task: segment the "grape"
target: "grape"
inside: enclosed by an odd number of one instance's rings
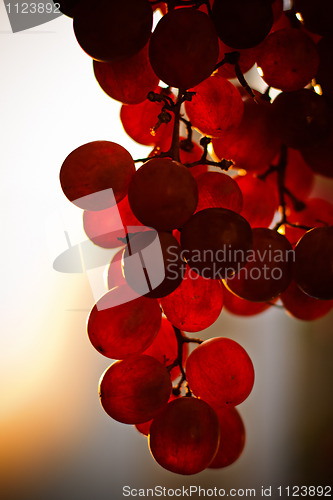
[[[218,39],[212,22],[206,13],[191,9],[177,9],[169,11],[158,23],[151,37],[149,53],[151,65],[158,77],[169,86],[179,88],[184,90],[195,86],[210,76],[214,69],[218,56]]]
[[[315,228],[309,231],[300,239],[295,248],[295,256],[294,277],[295,281],[302,291],[311,297],[323,300],[333,300],[333,226]]]
[[[220,207],[229,209],[240,214],[243,204],[243,198],[242,193],[236,181],[228,175],[218,172],[207,172],[199,175],[197,179],[199,198],[197,207],[197,211],[200,211],[206,208]]]
[[[288,288],[280,296],[282,303],[289,314],[294,317],[301,320],[308,321],[315,320],[324,316],[333,309],[333,301],[327,300],[318,300],[307,295],[300,290],[294,281],[292,281]]]
[[[235,179],[242,192],[243,198],[243,207],[240,213],[250,224],[253,227],[268,227],[272,221],[275,213],[278,208],[278,200],[271,186],[253,175],[247,173],[247,175],[239,177]]]
[[[224,134],[224,132],[236,127],[241,123],[243,112],[243,102],[240,94],[236,87],[226,79],[218,75],[213,75],[192,89],[195,93],[191,100],[185,103],[185,110],[193,126],[197,128],[202,133],[209,136],[218,137]]]
[[[240,215],[230,210],[221,208],[209,208],[194,214],[184,226],[181,231],[181,244],[184,255],[189,266],[196,272],[205,278],[220,279],[224,278],[233,274],[246,264],[246,253],[252,248],[252,233],[251,228],[247,221]]]
[[[142,434],[148,437],[153,419],[143,423],[137,424],[135,424],[136,429]],[[174,400],[178,397],[171,393],[168,403]]]
[[[165,232],[147,231],[134,236],[129,241],[124,254],[124,272],[125,278],[130,287],[139,294],[152,298],[160,298],[170,294],[181,284],[185,270],[185,262],[182,257],[181,253],[181,249],[177,241],[172,234]]]
[[[157,462],[166,469],[172,472],[185,475],[195,474],[207,468],[217,452],[219,441],[219,423],[216,414],[208,404],[199,399],[185,397],[170,402],[163,411],[153,421],[150,428],[149,443],[150,451]]]
[[[256,94],[258,103],[254,102],[253,99],[246,98],[244,102],[244,112],[242,121],[239,127],[223,133],[221,137],[212,141],[215,155],[220,159],[224,159],[234,160],[236,169],[243,169],[247,171],[264,171],[279,151],[281,142],[277,135],[273,134],[272,111],[272,105],[260,98],[260,94]]]
[[[189,356],[186,363],[186,374],[187,380],[191,389],[195,395],[208,403],[214,408],[219,408],[227,406],[236,406],[245,400],[249,395],[252,389],[254,382],[254,371],[251,359],[241,345],[228,338],[218,337],[207,340],[197,347]]]
[[[273,12],[270,3],[265,0],[234,0],[231,2],[228,0],[215,0],[213,6],[212,17],[219,37],[223,42],[231,47],[242,49],[253,47],[259,44],[268,34],[273,24]]]
[[[279,94],[272,104],[274,111],[274,115],[276,131],[282,142],[291,148],[300,149],[312,146],[328,135],[329,127],[329,118],[327,105],[323,97],[314,92],[309,89],[303,89],[291,92],[283,92]]]
[[[229,290],[227,287],[223,286],[224,308],[229,312],[235,315],[240,316],[251,316],[259,314],[271,307],[271,304],[267,302],[254,302],[248,301],[239,297]]]
[[[243,421],[237,409],[232,407],[230,408],[223,408],[215,409],[220,425],[220,442],[217,454],[212,462],[210,463],[209,468],[215,469],[225,467],[235,462],[241,454],[245,445],[245,429]]]
[[[104,62],[110,62],[125,58],[131,57],[143,48],[147,43],[150,37],[153,17],[153,12],[150,3],[146,0],[128,0],[124,1],[116,0],[81,0],[79,7],[75,12],[74,22],[73,26],[75,35],[78,42],[82,49],[91,57],[96,60]]]
[[[195,210],[198,202],[198,192],[196,183],[189,169],[177,162],[166,158],[158,158],[150,160],[140,167],[135,174],[129,187],[128,196],[131,208],[136,217],[144,224],[162,231],[168,231],[180,227],[188,220]]]
[[[183,281],[177,289],[169,295],[160,300],[163,311],[171,323],[178,328],[190,332],[196,332],[207,328],[214,323],[219,316],[222,309],[223,301],[223,292],[221,282],[216,280],[207,280],[195,273],[187,266]]]
[[[122,245],[127,232],[127,226],[138,226],[135,230],[146,230],[136,218],[132,212],[129,205],[127,196],[120,201],[120,202],[113,206],[104,210],[94,211],[83,211],[83,227],[86,234],[93,243],[104,248],[116,248]]]
[[[329,225],[333,225],[333,205],[324,199],[318,198],[311,198],[304,200],[306,205],[303,210],[298,211],[291,209],[287,219],[292,223],[310,227],[311,228]],[[294,246],[305,233],[306,229],[288,226],[285,226],[285,235]]]
[[[60,181],[62,189],[66,197],[77,206],[86,210],[102,210],[107,208],[122,200],[126,196],[130,180],[135,172],[135,167],[133,159],[126,149],[116,143],[105,141],[95,141],[83,145],[71,152],[67,157],[63,163],[60,172]],[[114,197],[109,193],[112,188]]]
[[[154,127],[158,124],[158,117],[162,110],[164,103],[152,102],[147,99],[138,104],[128,105],[122,105],[120,113],[120,118],[125,132],[135,141],[144,145],[155,145],[163,138],[166,142],[168,150],[170,148],[174,118],[172,117],[170,122],[166,123],[161,123],[155,131]],[[160,88],[155,89],[156,93],[164,94],[164,91]]]
[[[227,286],[237,295],[246,300],[256,301],[261,302],[268,301],[276,297],[287,288],[291,281],[292,277],[292,269],[294,254],[291,246],[286,237],[274,230],[265,228],[255,228],[253,231],[253,253],[246,265],[239,273],[226,281]]]
[[[170,376],[166,368],[158,361],[150,356],[145,355],[141,355],[136,357],[115,362],[108,368],[101,379],[99,391],[101,404],[106,413],[114,419],[120,422],[128,424],[137,424],[145,422],[155,417],[167,403],[171,392],[172,386]]]
[[[133,355],[139,354],[149,347],[158,333],[161,323],[161,312],[157,300],[153,300],[143,297],[138,297],[130,302],[118,305],[114,305],[113,301],[118,289],[113,288],[108,292],[95,304],[90,313],[87,324],[87,330],[89,339],[96,350],[105,356],[114,359],[124,359]]]
[[[304,159],[313,172],[326,177],[333,178],[333,165],[332,161],[333,151],[333,127],[331,124],[329,135],[322,138],[318,140],[315,144],[305,145],[301,148],[301,153]]]
[[[262,77],[267,84],[273,87],[286,91],[292,91],[301,89],[311,81],[316,75],[319,65],[319,58],[317,49],[314,43],[307,34],[298,29],[289,28],[276,31],[267,37],[260,47],[257,62],[263,73]]]
[[[146,354],[155,358],[162,364],[167,367],[175,361],[178,355],[178,345],[173,326],[167,318],[163,317],[160,329],[156,337],[153,342],[143,354]],[[176,379],[180,374],[180,369],[178,365],[170,371],[171,380]],[[184,343],[183,346],[183,350],[182,363],[184,363],[188,355],[188,344]]]
[[[219,39],[219,60],[222,60],[225,56],[228,53],[237,51],[239,54],[239,58],[238,62],[240,69],[243,74],[250,70],[254,66],[256,59],[256,49],[238,49],[232,48],[225,44]],[[235,69],[235,65],[227,62],[220,66],[217,71],[217,74],[225,78],[231,79],[236,78]]]
[[[102,89],[112,98],[126,104],[137,104],[142,102],[147,98],[147,94],[158,85],[159,80],[153,71],[150,64],[148,56],[148,43],[145,47],[131,57],[122,60],[109,63],[93,61],[94,73],[97,80]]]
[[[322,35],[327,35],[331,34],[332,30],[333,6],[331,0],[316,0],[316,3],[312,0],[294,0],[294,8],[296,12],[301,12],[305,27],[310,31]]]

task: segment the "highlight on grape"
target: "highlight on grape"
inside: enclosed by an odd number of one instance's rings
[[[134,427],[146,437],[150,451],[157,463],[170,472],[187,475],[230,466],[239,458],[246,444],[246,430],[238,407],[250,396],[255,382],[255,368],[248,353],[238,342],[221,335],[204,341],[195,335],[215,323],[224,309],[239,316],[253,316],[277,305],[285,312],[303,321],[314,321],[333,309],[333,204],[313,191],[317,179],[333,178],[333,90],[331,21],[333,14],[331,0],[316,2],[294,0],[286,11],[282,0],[170,0],[159,2],[148,0],[62,0],[59,10],[73,19],[74,32],[79,45],[91,59],[97,83],[108,96],[121,102],[120,120],[126,133],[135,141],[150,148],[145,158],[136,159],[121,145],[109,140],[92,141],[73,150],[64,160],[60,170],[60,185],[67,199],[82,209],[83,230],[95,248],[114,250],[107,272],[108,291],[93,304],[86,324],[89,341],[100,354],[114,361],[101,377],[99,392],[101,406],[111,418]],[[248,83],[247,71],[257,65],[267,88],[262,92]],[[63,255],[56,264],[60,270],[66,259]],[[154,11],[160,11],[153,28]]]

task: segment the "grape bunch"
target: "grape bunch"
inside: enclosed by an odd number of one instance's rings
[[[116,421],[132,425],[148,437],[150,451],[157,462],[167,470],[180,474],[195,474],[207,468],[224,468],[237,460],[245,445],[245,428],[237,407],[250,395],[254,382],[254,367],[248,354],[239,343],[222,336],[203,341],[193,335],[213,325],[223,309],[240,316],[253,316],[277,305],[299,320],[316,320],[333,309],[333,204],[313,191],[315,181],[333,178],[333,75],[330,61],[333,45],[331,26],[333,11],[331,0],[295,0],[289,11],[283,11],[283,0],[170,0],[166,2],[143,0],[68,0],[60,2],[62,12],[73,18],[74,33],[80,46],[93,60],[93,70],[98,83],[106,94],[122,103],[120,118],[125,131],[133,140],[152,149],[146,158],[135,160],[121,145],[105,140],[90,142],[69,153],[60,170],[61,188],[68,199],[83,210],[83,227],[88,238],[98,247],[116,249],[108,270],[108,292],[97,301],[89,314],[87,329],[90,342],[98,352],[114,361],[101,378],[99,393],[103,410]],[[267,89],[263,93],[249,85],[245,74],[256,64]],[[153,15],[157,10],[161,16],[152,32]]]

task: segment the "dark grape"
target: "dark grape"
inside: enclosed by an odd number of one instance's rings
[[[228,0],[215,0],[213,5],[212,16],[219,38],[226,44],[232,47],[242,49],[254,47],[264,40],[268,34],[273,24],[273,11],[270,3],[265,0],[234,0],[231,2]]]
[[[149,92],[157,87],[159,80],[153,71],[150,64],[148,56],[148,44],[132,57],[110,63],[95,61],[93,63],[95,76],[102,89],[112,98],[126,104],[138,104],[144,101],[147,97],[148,92]]]
[[[135,167],[133,159],[126,149],[118,144],[107,141],[95,141],[83,145],[71,152],[67,157],[63,163],[60,172],[60,181],[62,189],[67,198],[76,205],[86,210],[102,210],[107,208],[122,200],[126,196],[130,180],[135,172]],[[113,195],[109,192],[113,189]]]
[[[227,286],[235,293],[242,298],[246,300],[262,302],[271,300],[276,297],[287,288],[291,281],[292,277],[292,268],[294,257],[293,251],[291,245],[286,237],[274,230],[265,228],[253,228],[253,253],[246,265],[239,273],[226,281]]]
[[[304,23],[305,27],[311,32],[316,33],[323,36],[331,34],[332,32],[333,5],[331,0],[294,0],[294,8],[296,11],[301,13]]]
[[[194,214],[184,226],[181,231],[181,245],[183,249],[183,253],[189,266],[196,272],[205,278],[220,279],[230,276],[236,272],[245,265],[247,252],[252,248],[252,233],[251,228],[247,221],[237,213],[227,209],[221,208],[209,208]]]
[[[110,62],[125,58],[131,57],[143,48],[148,41],[151,33],[153,14],[151,6],[148,0],[96,0],[92,1],[88,0],[81,0],[79,7],[75,12],[74,23],[74,31],[78,42],[82,49],[91,57],[96,60],[104,62]]]
[[[171,392],[172,386],[170,376],[167,370],[161,363],[151,356],[141,355],[140,356],[120,361],[117,361],[108,368],[101,379],[99,390],[101,404],[106,413],[114,419],[120,422],[128,424],[137,424],[145,422],[155,417],[167,403]]]
[[[150,44],[150,61],[155,72],[161,80],[170,86],[185,90],[198,84],[210,76],[214,69],[218,56],[218,40],[213,23],[205,13],[191,8],[187,9],[177,9],[169,11],[158,23],[151,37]]]
[[[164,410],[153,421],[150,428],[149,441],[150,451],[157,462],[166,469],[172,472],[185,475],[195,474],[207,468],[216,454],[219,443],[219,423],[216,414],[210,406],[200,399],[183,397],[170,402]]]
[[[189,356],[186,363],[186,372],[187,380],[191,389],[195,395],[208,403],[214,408],[219,408],[227,406],[236,406],[245,400],[249,395],[252,389],[254,382],[254,371],[252,362],[249,356],[242,346],[236,342],[228,338],[217,337],[207,340],[197,347]]]
[[[194,212],[196,208],[198,200],[198,192],[196,182],[189,169],[177,162],[166,158],[158,158],[156,159],[151,159],[138,169],[134,176],[130,184],[128,194],[129,202],[135,216],[144,224],[162,231],[168,231],[182,226],[190,217]]]
[[[300,289],[293,280],[288,288],[280,295],[282,303],[289,314],[298,319],[306,321],[316,320],[326,315],[333,307],[333,300],[321,300],[311,297],[300,290]]]
[[[333,300],[333,226],[315,228],[309,231],[300,239],[295,248],[295,256],[294,277],[295,281],[302,291],[311,297],[323,300]]]
[[[133,355],[140,354],[149,347],[158,333],[161,323],[161,312],[158,302],[144,297],[139,297],[129,302],[118,305],[114,305],[114,297],[117,293],[117,287],[108,292],[95,304],[90,313],[87,324],[87,328],[88,336],[95,349],[105,356],[114,359],[124,359]]]

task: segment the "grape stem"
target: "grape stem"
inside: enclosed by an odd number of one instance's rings
[[[236,76],[239,82],[242,86],[253,99],[257,102],[255,95],[251,88],[248,84],[239,65],[240,53],[241,52],[235,51],[225,53],[223,58],[220,62],[216,64],[214,70],[215,72],[218,68],[227,63],[234,65],[235,71]]]
[[[173,388],[173,394],[178,396],[180,393],[181,387],[186,380],[186,374],[183,365],[183,348],[185,343],[195,343],[200,344],[204,341],[202,339],[186,337],[183,332],[179,329],[174,326],[173,327],[177,341],[177,357],[167,368],[169,372],[174,368],[178,366],[181,372],[181,378],[177,386]],[[187,384],[186,391],[186,396],[192,396],[192,393],[190,389]]]

